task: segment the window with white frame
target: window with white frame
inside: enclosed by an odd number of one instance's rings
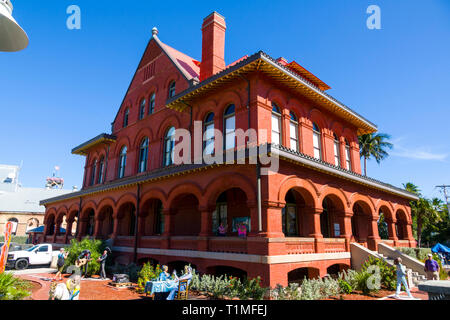
[[[334,135],[334,150],[335,166],[341,167],[340,152],[340,144],[339,139],[335,133]]]
[[[204,154],[206,155],[210,155],[214,154],[215,147],[214,146],[215,139],[214,132],[214,113],[210,112],[206,117],[204,123]]]
[[[313,142],[314,154],[314,158],[321,160],[322,159],[321,144],[321,131],[319,126],[315,123],[313,123]]]
[[[282,145],[282,134],[281,113],[279,107],[274,103],[272,103],[272,143],[280,145]]]
[[[231,104],[233,105],[228,106],[224,114],[224,120],[225,134],[224,141],[225,139],[224,148],[225,150],[232,149],[234,149],[236,145],[235,130],[236,130],[235,121],[235,105]]]
[[[172,127],[167,131],[165,138],[164,157],[164,166],[169,166],[173,164],[174,162],[174,157],[175,137],[175,129],[176,128]]]
[[[154,113],[155,105],[155,100],[156,96],[155,93],[152,93],[150,97],[149,104],[149,114],[153,114]]]
[[[290,149],[295,151],[299,151],[298,126],[298,121],[296,115],[292,112],[290,112]]]
[[[148,137],[144,138],[142,142],[141,142],[139,154],[139,165],[138,172],[141,173],[147,171],[148,155],[149,141]]]
[[[346,161],[346,169],[350,171],[352,170],[351,161],[350,149],[350,145],[348,141],[346,140],[345,139],[346,147],[345,145]]]
[[[121,150],[119,158],[118,177],[119,179],[124,177],[125,173],[126,164],[127,158],[127,148],[125,145]]]

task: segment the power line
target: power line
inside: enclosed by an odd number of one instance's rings
[[[448,211],[449,217],[450,219],[450,196],[447,192],[447,188],[449,188],[450,190],[450,185],[442,185],[440,186],[436,186],[436,188],[440,188],[443,193],[446,200]]]

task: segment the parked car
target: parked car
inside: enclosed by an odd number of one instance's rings
[[[30,266],[41,265],[45,265],[50,266],[52,262],[54,256],[58,256],[58,251],[53,251],[53,248],[51,244],[39,244],[25,250],[13,251],[8,252],[7,267],[9,268],[13,268],[17,270],[22,270],[26,269]]]

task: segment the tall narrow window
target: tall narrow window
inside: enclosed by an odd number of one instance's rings
[[[103,183],[103,174],[105,162],[104,156],[103,158],[102,156],[99,162],[98,168],[97,183],[99,184]]]
[[[150,97],[149,104],[149,114],[153,114],[154,113],[155,103],[155,97],[156,99],[155,93],[152,93]]]
[[[124,177],[125,173],[126,164],[127,156],[127,148],[125,145],[121,150],[119,158],[119,164],[118,177],[119,179]]]
[[[164,151],[165,149],[164,156],[164,166],[169,166],[173,164],[174,162],[174,158],[173,160],[174,155],[175,137],[175,129],[176,128],[172,127],[167,131],[167,133],[165,137],[165,146]]]
[[[140,105],[139,114],[139,119],[142,120],[145,116],[146,99],[144,97],[141,101]]]
[[[171,98],[175,96],[176,90],[176,82],[174,81],[172,81],[169,86],[169,88],[168,97]]]
[[[297,118],[293,112],[290,112],[290,149],[295,151],[299,151],[298,134],[298,122]]]
[[[276,104],[272,102],[272,143],[280,145],[282,145],[281,122],[281,114],[280,110]]]
[[[230,149],[234,149],[236,145],[235,132],[236,129],[235,124],[235,105],[231,105],[229,106],[228,106],[224,114],[225,139],[224,148],[226,150]]]
[[[129,118],[129,109],[127,108],[124,114],[123,125],[124,128],[128,126]]]
[[[92,166],[91,176],[90,183],[91,186],[95,184],[96,170],[97,164],[97,160],[95,160]]]
[[[346,139],[345,141],[346,145],[345,149],[346,157],[346,169],[350,171],[352,170],[351,162],[350,151],[350,145],[348,141]]]
[[[217,234],[220,225],[224,226],[224,227],[228,225],[227,220],[227,196],[226,192],[225,192],[221,194],[217,200],[216,205],[216,210],[213,211],[212,216],[212,230],[214,234]]]
[[[148,138],[143,138],[145,139],[141,142],[139,156],[139,165],[138,172],[141,173],[147,171],[148,156],[149,140]]]
[[[314,154],[314,158],[321,160],[322,159],[321,148],[321,131],[319,127],[316,123],[313,123],[313,140]]]
[[[286,206],[282,210],[282,222],[283,232],[286,237],[294,237],[299,236],[298,228],[297,215],[297,206],[295,197],[291,189],[287,194],[285,199],[286,201]]]
[[[334,135],[334,150],[335,166],[341,167],[340,152],[340,144],[339,139],[335,133]]]
[[[206,155],[210,155],[214,154],[214,144],[215,140],[214,131],[214,113],[209,113],[205,119],[204,128],[204,154]]]

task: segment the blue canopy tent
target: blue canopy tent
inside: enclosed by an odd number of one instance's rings
[[[26,233],[43,233],[44,231],[44,226],[40,226],[40,227],[35,228],[27,231]],[[66,233],[66,229],[62,228],[60,228],[60,234],[64,234]]]
[[[437,244],[431,249],[433,251],[431,252],[438,253],[444,253],[449,254],[450,252],[450,248],[447,247],[439,243]]]

